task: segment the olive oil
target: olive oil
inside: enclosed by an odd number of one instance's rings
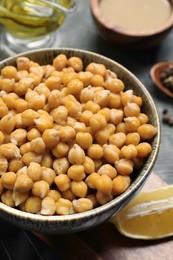
[[[51,6],[51,2],[55,2],[63,6],[63,7],[70,8],[73,1],[67,0],[48,1],[32,0],[0,0],[0,22],[3,26],[5,31],[9,32],[12,35],[16,37],[23,38],[28,39],[26,38],[31,38],[43,36],[49,34],[57,29],[63,22],[65,18],[66,14],[64,11],[52,5]]]

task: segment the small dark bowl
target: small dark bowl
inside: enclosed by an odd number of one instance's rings
[[[154,29],[150,29],[144,30],[139,31],[127,30],[117,25],[113,25],[101,14],[100,7],[100,1],[102,0],[90,0],[90,8],[93,19],[97,29],[102,38],[107,42],[125,49],[130,49],[134,50],[141,49],[147,49],[159,44],[164,37],[169,33],[173,26],[173,0],[169,0],[170,3],[172,8],[171,9],[171,14],[169,18],[165,23],[158,27]]]
[[[14,208],[12,208],[0,202],[0,217],[24,229],[32,231],[37,231],[47,233],[54,233],[59,234],[76,232],[91,228],[109,219],[114,214],[117,212],[129,202],[142,187],[149,176],[154,165],[158,154],[160,142],[160,123],[156,107],[151,96],[143,84],[128,70],[118,63],[110,59],[95,53],[89,52],[84,50],[70,49],[65,49],[45,49],[28,52],[12,57],[0,62],[0,71],[4,66],[11,65],[16,65],[16,57],[24,56],[28,57],[32,60],[44,65],[45,64],[52,64],[53,59],[59,54],[62,53],[68,57],[75,56],[80,57],[83,61],[85,68],[90,62],[102,63],[109,69],[116,73],[119,78],[123,81],[127,89],[132,89],[136,95],[142,96],[143,102],[142,111],[149,116],[150,123],[154,125],[157,129],[157,135],[151,140],[152,149],[152,153],[150,154],[142,168],[136,173],[130,186],[124,193],[104,205],[86,212],[63,216],[43,216],[36,214],[27,213]]]

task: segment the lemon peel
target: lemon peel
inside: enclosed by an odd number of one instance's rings
[[[172,236],[173,234],[173,185],[168,185],[163,187],[148,191],[142,192],[135,197],[131,202],[116,214],[110,218],[110,222],[114,224],[119,231],[121,233],[125,236],[136,239],[142,239],[146,240],[159,239]]]

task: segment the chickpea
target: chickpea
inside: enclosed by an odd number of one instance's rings
[[[73,127],[69,126],[61,126],[59,130],[59,135],[60,141],[64,142],[68,142],[69,141],[75,137],[75,129],[74,131]]]
[[[59,131],[55,129],[47,129],[43,132],[42,137],[43,138],[39,139],[39,140],[46,145],[47,148],[52,148],[58,144],[59,142]],[[31,140],[31,146],[32,144],[33,140],[32,142]]]
[[[41,207],[41,213],[42,215],[51,216],[55,214],[56,208],[56,204],[53,198],[46,196],[48,197],[46,197],[42,200]]]
[[[27,77],[29,73],[27,70],[20,70],[22,71],[17,71],[16,78],[16,82],[20,81],[21,79]]]
[[[16,180],[16,174],[13,172],[6,172],[2,174],[1,179],[3,185],[6,189],[13,190],[14,185]]]
[[[110,134],[107,128],[106,127],[100,130],[95,133],[95,138],[97,142],[101,145],[106,144],[109,139],[110,135]]]
[[[68,111],[66,107],[64,106],[60,106],[57,108],[53,108],[55,109],[51,110],[50,114],[53,118],[54,121],[59,124],[64,124],[66,120],[68,115]]]
[[[19,192],[27,192],[31,190],[33,186],[33,181],[25,174],[21,174],[17,176],[14,186],[13,190]]]
[[[121,132],[114,134],[110,136],[109,140],[109,144],[112,144],[118,147],[119,148],[121,148],[124,144],[126,140],[126,136],[125,133]]]
[[[30,59],[26,57],[18,57],[16,61],[17,66],[17,70],[19,71],[23,70],[27,70],[25,71],[29,70],[30,64]]]
[[[32,140],[37,138],[42,136],[41,135],[41,134],[37,128],[33,127],[32,129],[27,132],[27,137],[28,141],[32,141]]]
[[[113,125],[117,125],[122,122],[124,114],[122,110],[118,110],[118,109],[113,108],[111,109],[110,110],[110,123],[115,124]]]
[[[48,191],[47,196],[48,197],[49,197],[53,198],[56,203],[61,197],[62,197],[60,192],[56,190],[51,189],[51,190]]]
[[[37,111],[39,109],[41,109],[45,106],[46,102],[46,98],[44,94],[40,94],[40,95],[35,91],[33,92],[37,93],[32,98],[28,100],[28,106],[29,108],[34,110]]]
[[[67,59],[66,55],[62,54],[59,54],[58,56],[54,58],[53,62],[53,66],[54,66],[56,70],[60,71],[67,66]]]
[[[92,86],[90,84],[89,86],[82,89],[80,93],[80,102],[83,103],[87,103],[88,101],[92,101],[94,98],[94,91]]]
[[[90,125],[93,131],[97,131],[105,127],[107,123],[105,117],[101,115],[97,114],[94,114],[90,119]]]
[[[15,102],[15,108],[17,112],[17,113],[21,113],[25,111],[25,110],[29,108],[28,103],[28,102],[21,98],[18,98]]]
[[[100,106],[93,101],[89,100],[91,101],[88,101],[84,104],[83,109],[84,110],[88,110],[92,112],[93,114],[97,113],[100,109]]]
[[[128,90],[124,92],[121,93],[121,101],[123,106],[126,106],[128,102],[133,102],[134,100],[133,90],[129,89],[131,90]]]
[[[97,179],[101,178],[100,177],[100,174],[95,172],[91,173],[86,179],[85,182],[89,188],[94,189],[96,189],[96,183]]]
[[[137,128],[137,131],[142,139],[148,140],[152,139],[156,134],[157,132],[157,130],[153,125],[149,124],[144,124],[140,126]]]
[[[83,63],[81,59],[77,57],[73,57],[69,58],[67,62],[67,66],[72,67],[75,71],[79,72],[82,71],[83,67]]]
[[[98,191],[96,193],[96,198],[98,202],[100,205],[104,205],[105,204],[113,199],[113,196],[110,192],[109,194]]]
[[[121,103],[121,98],[119,94],[114,93],[110,93],[109,95],[108,106],[111,108],[116,108],[114,109],[120,108],[122,104]]]
[[[78,213],[87,211],[93,209],[93,204],[91,200],[87,198],[80,198],[77,200],[73,200],[73,202],[72,202],[75,212],[77,212]]]
[[[58,189],[58,190],[63,191],[65,191],[70,188],[70,184],[71,182],[69,176],[65,174],[59,174],[59,175],[55,177],[54,181]]]
[[[17,94],[13,93],[9,93],[9,94],[4,95],[3,99],[5,103],[9,109],[15,109],[15,103],[18,98],[19,98]]]
[[[28,89],[33,89],[34,85],[34,79],[29,77],[24,77],[26,78],[23,78],[20,80],[15,88],[15,93],[20,97],[24,96],[26,93]]]
[[[100,64],[92,62],[93,63],[91,63],[86,67],[86,71],[88,71],[94,74],[98,74],[103,76],[103,78],[106,74],[106,67],[102,64]]]
[[[5,133],[9,134],[14,130],[15,126],[15,120],[13,114],[9,113],[8,114],[1,118],[0,123],[0,130]]]
[[[119,150],[115,145],[109,144],[110,145],[105,144],[103,147],[103,156],[109,163],[113,163],[119,160]]]
[[[26,142],[27,132],[25,129],[19,128],[17,129],[12,132],[11,131],[10,138],[11,142],[17,145],[18,146],[20,146]]]
[[[126,135],[126,139],[125,144],[127,145],[131,144],[135,145],[139,144],[140,140],[140,135],[136,132],[132,132],[134,133],[129,133]]]
[[[21,114],[22,123],[26,126],[30,126],[34,124],[34,120],[38,118],[39,116],[39,114],[35,111],[31,109],[28,109],[23,112]]]
[[[79,122],[75,122],[73,126],[74,129],[76,133],[81,132],[83,133],[86,132],[86,127],[84,123]]]
[[[95,163],[94,162],[90,157],[86,156],[85,155],[85,159],[83,164],[84,168],[84,172],[88,174],[90,174],[94,172],[95,170]]]
[[[41,208],[42,200],[40,197],[31,195],[26,201],[25,204],[25,211],[31,213],[36,213],[40,212]]]
[[[27,172],[28,177],[34,182],[36,181],[40,181],[42,177],[42,169],[41,165],[35,162],[31,162],[28,167]]]
[[[51,129],[53,126],[53,121],[51,116],[45,116],[43,115],[41,116],[37,119],[34,120],[34,122],[36,125],[36,126],[40,132],[43,132],[47,129]]]
[[[147,115],[143,113],[140,113],[138,116],[138,118],[140,122],[141,125],[148,123],[149,119]]]
[[[117,124],[116,127],[115,133],[122,133],[127,134],[127,131],[125,122],[121,122]]]
[[[0,145],[0,155],[6,157],[8,159],[12,159],[21,157],[20,156],[20,151],[19,149],[15,144],[11,143],[6,143],[8,144],[4,144]]]
[[[136,146],[137,152],[137,157],[141,158],[145,158],[152,152],[152,148],[150,144],[146,142],[142,142],[140,143]]]
[[[88,126],[90,125],[90,120],[93,115],[93,114],[90,110],[86,110],[82,112],[79,118],[80,122],[84,123],[87,127]]]
[[[0,132],[0,145],[3,144],[5,137],[3,132],[1,130]]]
[[[73,201],[76,197],[73,193],[70,187],[69,189],[61,193],[63,198],[69,200],[69,201]]]
[[[66,157],[61,157],[63,158],[55,159],[53,163],[53,168],[55,171],[57,175],[62,174],[68,173],[67,172],[67,171],[70,165],[69,162]]]
[[[92,134],[79,132],[76,134],[76,143],[83,149],[88,149],[91,145],[93,141],[93,139],[91,135]]]
[[[88,156],[92,159],[97,159],[102,158],[103,154],[103,149],[101,145],[97,144],[93,144],[88,148],[87,152]]]
[[[117,195],[121,194],[128,188],[130,184],[130,180],[129,176],[124,176],[118,175],[115,179],[114,177],[113,184],[112,193],[113,195]]]
[[[30,142],[28,142],[24,143],[24,144],[20,146],[20,151],[21,155],[24,155],[26,153],[31,152],[31,147]]]
[[[51,92],[52,90],[56,90],[60,89],[60,87],[62,82],[60,77],[50,76],[50,77],[46,79],[44,83],[45,83],[46,87],[48,87],[48,88]]]
[[[41,162],[40,163],[42,167],[52,168],[53,166],[53,159],[54,161],[52,154],[49,152],[47,151],[46,150],[42,156]]]
[[[24,167],[24,163],[23,163],[21,158],[13,158],[15,159],[11,159],[9,162],[9,163],[8,167],[9,171],[14,172],[16,172],[20,169]]]
[[[13,192],[12,190],[7,190],[1,194],[1,200],[4,204],[8,206],[13,207],[15,206],[15,203],[12,196]]]
[[[61,158],[67,156],[69,150],[69,146],[66,144],[62,142],[59,142],[52,150],[52,154],[57,158]]]
[[[97,190],[98,191],[108,194],[110,194],[112,189],[112,182],[111,178],[107,175],[105,174],[101,174],[99,178],[96,178],[95,182],[95,186]]]
[[[74,79],[70,81],[67,86],[68,93],[72,94],[76,96],[80,95],[81,92],[84,86],[83,87],[83,82],[78,79]]]
[[[68,115],[75,118],[79,118],[80,115],[82,111],[82,107],[80,103],[77,101],[69,100],[65,105],[65,106],[68,111]]]
[[[91,73],[87,71],[80,71],[78,74],[78,79],[83,82],[85,88],[87,88],[88,85],[89,87],[91,76],[92,78],[92,73]],[[81,102],[83,102],[82,99]]]
[[[42,159],[42,154],[38,154],[34,152],[28,152],[24,154],[22,158],[23,163],[28,166],[31,162],[41,163]]]
[[[98,171],[99,174],[102,175],[104,174],[108,176],[112,179],[114,179],[117,175],[117,170],[111,165],[109,164],[105,164],[101,166]]]
[[[15,203],[15,206],[18,206],[25,202],[29,197],[29,192],[19,192],[15,191],[12,193],[12,197]]]
[[[101,107],[102,107],[102,108],[107,106],[109,101],[109,97],[110,91],[108,90],[99,90],[97,91],[96,91],[94,95],[94,99],[93,101]]]
[[[131,117],[135,116],[133,117],[138,117],[140,113],[140,108],[136,103],[132,103],[128,102],[126,106],[124,108],[124,113],[126,117]]]
[[[61,76],[62,83],[65,85],[63,86],[67,86],[70,81],[77,78],[78,76],[79,75],[75,72],[74,72],[73,68],[72,70],[70,69],[72,71],[68,71],[68,73],[67,73],[63,70],[64,73],[62,73],[62,78]]]
[[[31,150],[32,151],[38,154],[44,153],[46,149],[46,145],[42,138],[40,137],[34,139],[30,142]]]
[[[140,122],[138,118],[136,117],[127,117],[124,119],[125,123],[125,128],[127,132],[136,132],[140,125]]]
[[[115,167],[118,173],[124,176],[130,175],[133,171],[133,168],[134,164],[132,160],[124,158],[120,159],[120,160],[115,162]]]
[[[72,202],[67,199],[61,198],[56,202],[56,213],[59,215],[68,215],[72,213],[73,211]]]
[[[128,159],[132,159],[136,157],[138,153],[136,146],[133,144],[128,144],[130,145],[126,145],[121,148],[121,156]]]
[[[62,104],[62,94],[60,90],[56,89],[54,90],[52,90],[49,95],[48,100],[48,104],[50,109],[56,108]]]
[[[76,181],[80,181],[84,179],[86,175],[85,176],[84,170],[84,166],[82,165],[73,165],[71,166],[70,166],[67,172],[68,177],[73,180]]]
[[[42,180],[39,180],[41,181],[37,181],[33,183],[32,192],[33,195],[36,196],[37,196],[43,199],[46,195],[48,192],[50,188],[49,189],[49,185],[46,181]]]
[[[85,159],[85,154],[84,150],[78,145],[76,144],[75,143],[69,151],[68,155],[68,159],[71,164],[83,164]]]
[[[124,90],[125,87],[124,84],[120,79],[116,78],[108,77],[108,78],[105,82],[105,88],[109,90],[114,93],[119,93]]]
[[[71,189],[74,195],[78,197],[83,198],[86,196],[88,189],[88,188],[85,182],[83,181],[72,181],[71,184]]]
[[[111,113],[109,108],[103,108],[101,109],[96,113],[100,114],[105,117],[106,121],[108,122],[109,121],[111,117]]]
[[[42,167],[41,172],[42,177],[41,175],[42,180],[46,181],[49,185],[50,186],[52,185],[56,176],[56,174],[54,170],[50,168],[44,167]]]
[[[1,71],[1,74],[3,78],[13,79],[17,78],[16,77],[17,70],[16,67],[8,65],[9,66],[5,66]]]

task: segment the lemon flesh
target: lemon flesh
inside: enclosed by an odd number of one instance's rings
[[[110,220],[122,234],[128,237],[139,239],[158,239],[166,237],[173,235],[173,185],[169,185],[150,191],[142,192],[138,195],[124,208],[118,213],[110,219]]]

